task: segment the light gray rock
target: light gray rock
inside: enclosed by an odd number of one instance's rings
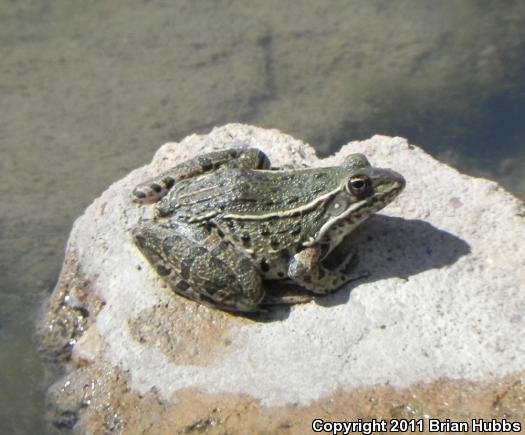
[[[67,246],[67,257],[45,324],[44,339],[49,347],[73,351],[67,379],[70,406],[83,394],[74,378],[101,369],[126,373],[130,389],[140,397],[154,391],[164,403],[174,402],[186,391],[198,390],[206,395],[240,395],[265,406],[307,406],[320,399],[356,389],[386,384],[402,388],[446,378],[480,382],[525,370],[525,211],[522,203],[490,181],[468,177],[438,162],[403,139],[380,136],[346,145],[334,156],[319,161],[311,147],[278,131],[234,124],[215,129],[207,136],[191,135],[179,143],[164,144],[156,153],[151,164],[138,169],[108,188],[75,223]],[[198,153],[246,144],[263,149],[275,165],[335,165],[351,152],[365,153],[374,166],[389,167],[403,174],[408,182],[405,192],[381,213],[363,224],[348,241],[358,247],[360,266],[372,272],[370,277],[321,300],[288,308],[276,307],[264,321],[250,320],[201,306],[178,296],[167,288],[132,243],[129,232],[139,219],[150,215],[153,208],[136,206],[128,195],[136,184]],[[64,379],[56,385],[52,397],[55,402],[64,402]]]

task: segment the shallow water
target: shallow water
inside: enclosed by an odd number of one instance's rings
[[[212,1],[20,1],[0,0],[0,191],[3,198],[0,217],[0,379],[0,434],[42,433],[46,377],[32,338],[35,319],[59,272],[67,236],[75,217],[105,188],[133,168],[148,162],[158,145],[229,122],[242,122],[280,129],[314,145],[323,156],[351,140],[365,138],[376,133],[404,136],[429,152],[466,172],[498,180],[520,198],[525,198],[525,118],[525,2],[474,1],[373,0],[280,2]]]

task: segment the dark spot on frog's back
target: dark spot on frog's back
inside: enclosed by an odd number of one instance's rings
[[[171,269],[164,267],[166,266],[161,265],[157,265],[156,269],[158,274],[162,276],[166,276],[170,274],[171,273]]]
[[[260,234],[265,237],[271,234],[270,230],[265,226],[262,226],[260,230]]]
[[[260,261],[260,265],[262,272],[268,272],[270,269],[270,267],[265,258]]]
[[[178,290],[183,291],[187,290],[190,286],[187,282],[183,280],[179,280],[175,286]]]
[[[204,171],[210,171],[212,168],[213,170],[213,165],[211,161],[210,160],[206,158],[202,158],[200,161],[201,166]]]
[[[171,189],[174,185],[175,181],[172,177],[168,176],[164,178],[163,181],[167,189]]]
[[[242,241],[244,246],[250,246],[251,242],[251,238],[249,234],[246,233],[242,235],[241,238]]]
[[[150,187],[156,192],[159,193],[162,191],[162,187],[158,184],[154,183],[152,183]]]
[[[194,259],[193,258],[189,258],[182,261],[180,267],[180,274],[184,279],[188,279],[190,275],[191,271],[191,267],[193,263]]]

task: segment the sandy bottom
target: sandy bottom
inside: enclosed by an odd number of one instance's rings
[[[393,420],[422,421],[423,432],[429,433],[429,420],[433,419],[470,422],[474,419],[506,421],[525,425],[525,372],[489,382],[479,383],[445,380],[423,385],[417,385],[404,389],[396,389],[386,386],[350,391],[341,391],[305,406],[262,407],[258,401],[247,396],[230,394],[209,395],[193,390],[183,390],[174,395],[170,403],[161,400],[153,390],[142,396],[130,390],[128,376],[124,373],[110,370],[86,368],[79,380],[61,383],[68,386],[56,390],[55,399],[63,404],[70,403],[72,382],[84,383],[82,402],[91,404],[78,422],[80,427],[92,434],[101,434],[111,430],[121,430],[125,434],[179,434],[198,433],[221,434],[235,433],[244,434],[299,434],[310,433],[313,420],[350,422],[384,420],[391,426]]]

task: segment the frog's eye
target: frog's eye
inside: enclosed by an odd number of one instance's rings
[[[360,196],[364,194],[367,190],[369,185],[369,181],[367,177],[360,175],[351,178],[348,182],[346,186],[348,192],[356,196]]]

